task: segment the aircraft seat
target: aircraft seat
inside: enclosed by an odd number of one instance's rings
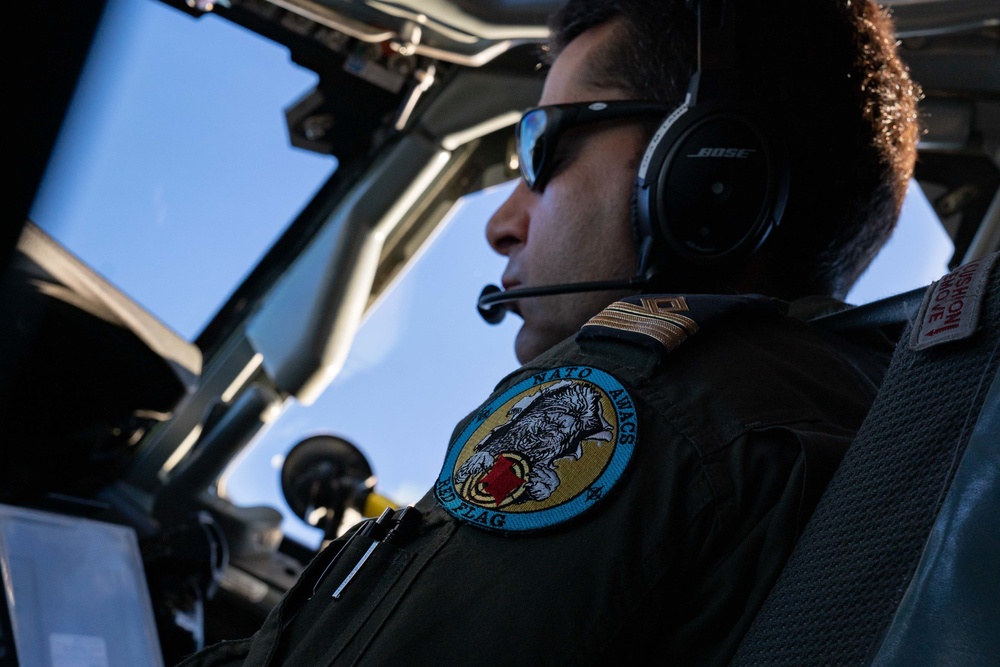
[[[1000,507],[1000,381],[997,370],[1000,353],[1000,264],[995,253],[955,269],[928,288],[921,306],[903,332],[874,405],[806,527],[785,568],[737,651],[732,665],[873,665],[880,667],[903,665],[1000,665]]]

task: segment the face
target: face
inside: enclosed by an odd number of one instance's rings
[[[630,199],[639,156],[644,146],[643,135],[637,122],[609,122],[572,129],[560,139],[553,172],[542,192],[529,189],[522,180],[487,224],[487,238],[492,248],[509,259],[501,281],[505,289],[633,277],[638,263],[630,223]],[[515,342],[515,354],[523,364],[574,333],[606,306],[630,291],[558,295],[517,300],[510,308],[524,320]],[[593,28],[574,39],[556,59],[547,76],[539,105],[594,101],[606,101],[630,98],[625,90],[596,85],[591,78],[586,55],[612,38],[616,24],[610,23]]]

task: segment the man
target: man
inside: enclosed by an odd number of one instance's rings
[[[414,508],[361,525],[320,554],[252,638],[209,648],[184,665],[441,664],[601,664],[646,654],[668,664],[723,665],[730,659],[873,398],[891,346],[876,332],[837,337],[803,321],[811,315],[843,307],[829,297],[843,295],[891,231],[914,162],[915,91],[893,51],[890,26],[875,6],[861,2],[741,3],[737,51],[782,122],[792,177],[779,225],[722,263],[698,264],[659,239],[647,244],[641,215],[633,215],[636,178],[645,168],[644,149],[666,112],[588,123],[558,122],[550,105],[577,104],[598,115],[623,100],[652,100],[666,107],[679,106],[694,68],[696,24],[682,2],[574,0],[553,19],[552,60],[541,101],[548,115],[526,114],[518,129],[523,180],[487,224],[488,242],[509,259],[502,283],[509,290],[610,280],[602,289],[511,300],[524,322],[515,344],[522,367],[500,382],[492,396],[457,426],[436,486]],[[626,281],[637,273],[653,276],[639,295]]]

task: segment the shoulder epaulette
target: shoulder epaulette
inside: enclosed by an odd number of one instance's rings
[[[645,346],[653,346],[660,352],[671,352],[700,330],[724,319],[742,316],[756,316],[781,312],[773,299],[760,295],[641,295],[616,301],[588,321],[577,334],[577,340],[615,339],[626,340]]]

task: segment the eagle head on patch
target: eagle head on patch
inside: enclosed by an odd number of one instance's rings
[[[566,380],[544,388],[518,402],[507,414],[508,420],[490,431],[475,447],[475,453],[458,468],[454,481],[460,485],[471,477],[483,477],[481,482],[499,503],[523,485],[523,491],[514,502],[539,501],[550,497],[561,482],[555,468],[557,460],[568,458],[579,459],[585,440],[609,441],[613,438],[613,428],[602,415],[600,391],[588,383]],[[516,460],[524,470],[524,478],[515,486],[506,481],[502,491],[490,492],[491,474],[497,466],[509,466]]]

